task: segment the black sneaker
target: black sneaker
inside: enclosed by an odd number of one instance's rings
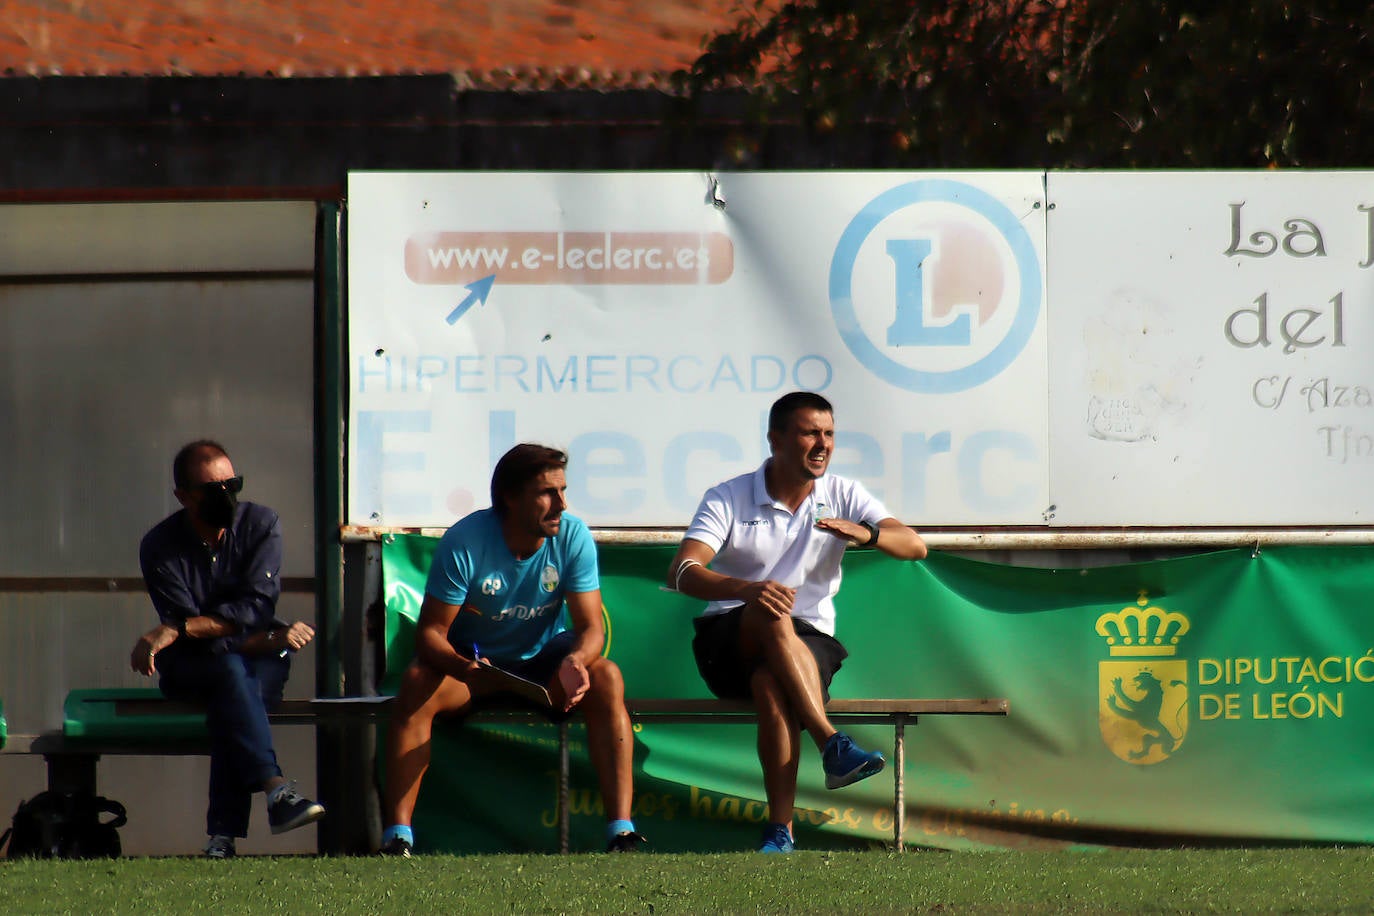
[[[235,841],[234,837],[226,835],[212,835],[209,839],[204,851],[206,857],[212,859],[226,859],[235,857],[236,853]]]
[[[316,821],[324,816],[325,810],[322,805],[304,797],[296,790],[294,782],[289,782],[274,801],[268,805],[268,816],[271,832],[275,834],[286,832]]]
[[[612,853],[637,852],[640,846],[648,844],[647,838],[636,832],[627,831],[618,834],[609,841],[606,851]]]
[[[390,856],[408,858],[412,857],[412,844],[402,837],[396,836],[378,850],[378,854],[382,856]]]

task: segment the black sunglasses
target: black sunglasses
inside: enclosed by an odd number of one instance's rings
[[[191,490],[207,493],[218,490],[222,490],[229,493],[237,494],[242,490],[244,483],[244,477],[241,475],[222,480],[205,482],[187,487]]]

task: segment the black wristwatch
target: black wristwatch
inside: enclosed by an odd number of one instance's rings
[[[879,532],[878,527],[867,521],[859,521],[860,526],[869,532],[869,539],[859,546],[868,547],[876,546],[879,536]]]
[[[176,629],[179,637],[187,637],[187,622],[184,618],[177,622]]]

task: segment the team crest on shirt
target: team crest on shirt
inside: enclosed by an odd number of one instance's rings
[[[540,581],[541,587],[545,593],[553,593],[558,587],[560,580],[558,571],[553,565],[546,565],[542,573]]]
[[[494,596],[502,593],[506,588],[506,584],[500,574],[492,574],[483,579],[480,584],[480,589],[483,595]]]

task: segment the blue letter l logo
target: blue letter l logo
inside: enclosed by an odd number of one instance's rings
[[[886,242],[886,252],[893,260],[896,273],[896,317],[887,332],[887,343],[891,346],[968,346],[970,342],[970,319],[968,313],[961,313],[947,325],[931,326],[925,325],[923,260],[931,253],[931,242],[926,239],[893,239]]]

